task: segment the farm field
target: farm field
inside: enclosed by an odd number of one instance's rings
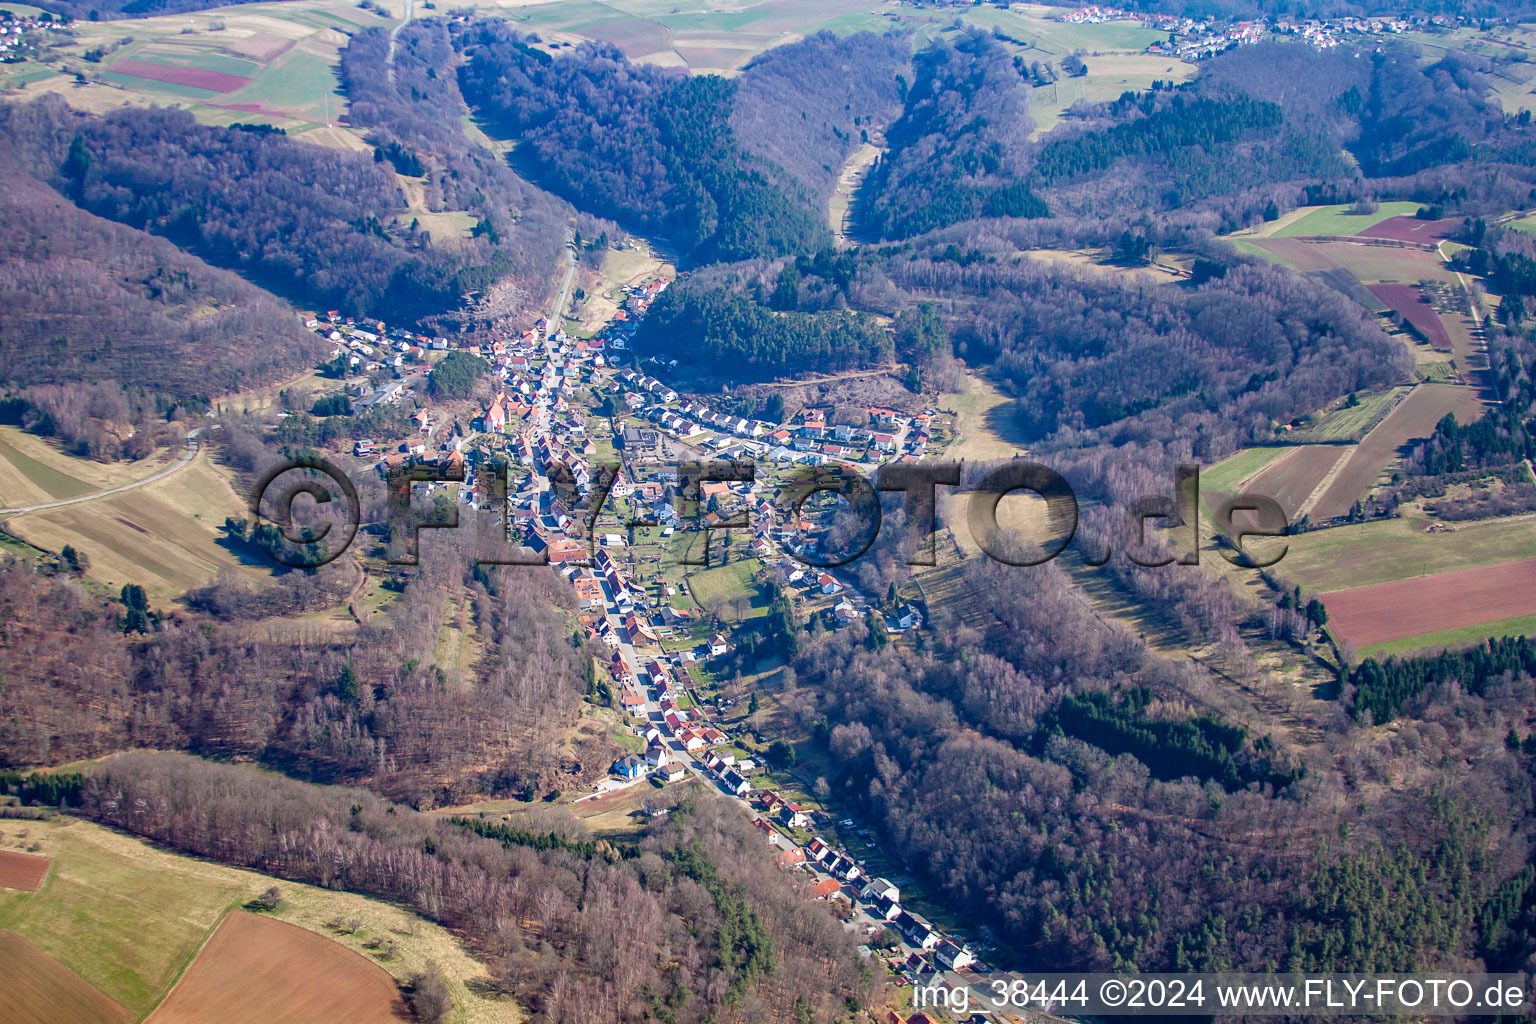
[[[22,1024],[112,1024],[133,1019],[133,1015],[103,995],[78,976],[14,932],[0,928],[0,973],[6,980],[0,987],[0,1020]]]
[[[1312,512],[1313,519],[1323,520],[1347,514],[1354,503],[1364,497],[1398,454],[1400,448],[1411,440],[1429,436],[1438,422],[1448,413],[1454,413],[1461,424],[1471,422],[1481,416],[1483,405],[1475,389],[1461,385],[1424,384],[1419,386],[1367,435],[1318,500]]]
[[[1487,365],[1486,349],[1478,335],[1478,318],[1468,304],[1466,281],[1446,264],[1437,251],[1350,242],[1309,242],[1293,236],[1310,232],[1295,228],[1313,218],[1315,213],[1294,221],[1288,221],[1272,235],[1257,233],[1228,236],[1240,250],[1283,264],[1303,274],[1314,275],[1367,307],[1391,307],[1405,316],[1430,340],[1437,351],[1454,353],[1453,368],[1463,378],[1481,376]],[[1431,222],[1400,216],[1381,221],[1365,230],[1385,236],[1415,238],[1415,232],[1438,233],[1446,229],[1446,221]],[[1419,292],[1438,291],[1435,307],[1419,301]]]
[[[1311,445],[1297,447],[1250,480],[1244,489],[1276,500],[1292,521],[1307,510],[1308,500],[1333,468],[1349,455],[1347,448],[1335,445]]]
[[[1436,243],[1463,228],[1459,218],[1446,218],[1435,220],[1424,220],[1414,216],[1396,216],[1380,222],[1360,232],[1359,236],[1425,243]]]
[[[1421,206],[1415,202],[1382,202],[1375,212],[1367,214],[1350,214],[1348,203],[1297,209],[1296,216],[1286,217],[1256,230],[1254,237],[1334,236],[1350,236],[1359,234],[1389,219],[1402,216],[1412,217]]]
[[[75,26],[76,42],[63,50],[65,60],[55,68],[28,63],[9,74],[10,98],[29,99],[46,92],[60,93],[75,107],[99,113],[126,105],[160,105],[186,108],[204,123],[227,124],[238,121],[273,124],[316,143],[362,148],[361,138],[335,126],[345,118],[347,100],[338,93],[333,70],[349,36],[365,28],[393,26],[399,17],[385,17],[333,0],[289,0],[133,20],[132,41],[118,47],[123,26],[82,21]],[[83,54],[99,47],[111,51],[101,63],[85,62]],[[401,0],[388,0],[386,6],[403,12]],[[84,73],[87,84],[76,84],[75,72]]]
[[[1424,298],[1419,288],[1415,285],[1378,283],[1368,286],[1368,290],[1388,308],[1398,313],[1423,335],[1436,351],[1450,353],[1453,347],[1450,336],[1442,319]]]
[[[1418,516],[1408,516],[1307,532],[1280,540],[1252,539],[1247,545],[1261,556],[1282,546],[1288,551],[1273,571],[1288,582],[1321,593],[1536,557],[1536,523],[1526,517],[1458,524],[1452,532],[1426,533],[1431,520]]]
[[[169,856],[157,864],[95,843],[75,826],[17,820],[4,822],[0,834],[14,836],[26,831],[26,843],[40,842],[54,866],[41,889],[34,893],[0,890],[0,927],[16,932],[137,1017],[147,1012],[162,998],[198,946],[241,892],[234,880],[198,870],[197,862],[188,861],[181,871]]]
[[[1359,393],[1353,406],[1342,400],[1306,418],[1305,425],[1284,433],[1285,440],[1293,444],[1359,441],[1384,419],[1395,406],[1412,391],[1407,387],[1395,387],[1371,394]]]
[[[41,885],[47,873],[49,863],[48,858],[9,851],[0,851],[0,887],[35,892]]]
[[[1245,482],[1288,453],[1285,447],[1255,447],[1242,450],[1202,471],[1200,481],[1202,491],[1213,491],[1233,494]]]
[[[164,1002],[147,1019],[150,1024],[199,1024],[216,1019],[231,1024],[324,1021],[328,1024],[369,1024],[409,1020],[395,981],[382,968],[322,936],[287,923],[237,909],[225,918]]]
[[[327,943],[374,960],[400,982],[432,963],[443,969],[463,1024],[519,1024],[526,1016],[514,1001],[481,995],[476,983],[486,972],[445,929],[391,904],[346,892],[303,885],[172,853],[133,837],[81,820],[61,818],[47,822],[0,819],[0,847],[25,848],[38,843],[56,866],[40,892],[34,894],[0,889],[0,929],[13,929],[111,997],[117,990],[142,991],[151,977],[161,979],[155,994],[133,1003],[118,997],[129,1008],[128,1020],[143,1016],[159,1001],[227,911],[278,884],[285,902],[269,916],[317,934]],[[342,919],[356,919],[357,931],[341,932],[327,923]],[[368,945],[379,939],[393,945],[393,956],[386,958]],[[0,1020],[14,1020],[0,1011]]]
[[[1536,557],[1489,566],[1475,567],[1325,593],[1321,595],[1329,612],[1329,628],[1343,640],[1360,647],[1479,625],[1486,622],[1536,615]]]
[[[1455,281],[1454,275],[1434,253],[1417,249],[1343,241],[1331,242],[1311,242],[1293,237],[1235,239],[1246,243],[1255,251],[1304,273],[1312,273],[1343,269],[1364,283],[1415,281],[1426,280]]]
[[[1413,652],[1427,652],[1441,649],[1462,647],[1481,642],[1493,637],[1524,636],[1536,636],[1536,615],[1526,615],[1426,633],[1403,639],[1388,641],[1357,647],[1357,656],[1381,659]]]
[[[682,4],[653,0],[623,0],[614,4],[592,0],[552,3],[542,0],[490,0],[473,6],[538,34],[547,43],[592,39],[614,44],[630,58],[664,66],[686,67],[695,72],[735,73],[763,50],[824,29],[833,31],[884,30],[893,23],[872,0],[775,0],[766,4],[732,0],[722,3],[687,0]]]
[[[68,543],[89,556],[91,577],[115,589],[126,583],[142,584],[155,603],[163,604],[208,580],[223,567],[241,565],[240,557],[218,543],[225,517],[245,515],[245,505],[222,470],[204,450],[187,467],[142,488],[79,504],[24,514],[4,521],[6,531],[40,548],[56,552]]]
[[[181,457],[182,449],[162,449],[149,458],[139,462],[99,463],[65,454],[56,444],[12,426],[0,426],[0,507],[29,505],[76,497],[117,486],[151,475]]]

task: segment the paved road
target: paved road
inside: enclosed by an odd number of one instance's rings
[[[144,478],[116,487],[68,499],[22,507],[12,507],[0,506],[0,513],[8,517],[30,512],[67,506],[91,501],[139,488],[162,479],[186,467],[196,456],[201,447],[197,437],[205,428],[199,427],[187,435],[184,454],[177,462]]]

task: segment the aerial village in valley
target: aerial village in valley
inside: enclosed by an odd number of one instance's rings
[[[856,823],[804,805],[769,781],[763,758],[742,757],[725,715],[733,701],[704,698],[696,684],[706,666],[731,654],[736,643],[730,614],[775,600],[798,605],[797,626],[807,612],[829,630],[861,621],[888,641],[921,632],[927,616],[922,601],[862,594],[851,574],[810,564],[829,517],[825,512],[785,515],[773,500],[787,471],[841,464],[867,474],[883,462],[921,459],[951,436],[952,417],[934,408],[904,410],[875,406],[862,410],[864,423],[834,422],[833,408],[802,408],[782,422],[737,415],[680,393],[662,379],[676,360],[637,358],[631,344],[640,319],[670,280],[661,274],[624,288],[623,306],[596,335],[579,339],[548,318],[513,336],[481,337],[472,344],[398,331],[371,319],[349,320],[333,312],[305,323],[333,344],[330,363],[349,408],[359,413],[384,407],[412,408],[410,436],[398,441],[357,440],[351,453],[381,474],[412,463],[435,463],[462,470],[466,483],[415,485],[428,493],[453,486],[462,510],[489,504],[476,470],[494,458],[509,466],[508,529],[512,540],[540,554],[574,588],[579,626],[594,649],[607,652],[612,699],[638,740],[587,798],[599,798],[632,786],[663,786],[695,778],[742,803],[780,866],[804,874],[806,898],[838,902],[848,927],[863,933],[867,955],[878,956],[906,982],[954,971],[952,984],[962,984],[986,948],[949,935],[901,902],[906,876],[876,877],[846,843],[825,836],[858,835]],[[492,387],[490,398],[439,404],[427,386],[429,368],[455,351],[483,358]],[[696,503],[681,500],[677,466],[710,460],[752,464],[754,480],[701,482]],[[702,594],[700,580],[712,573],[727,574],[724,593]],[[690,577],[678,573],[684,559],[719,567]],[[550,479],[568,472],[577,500]],[[592,498],[600,497],[601,515],[592,520]]]
[[[1074,24],[1098,24],[1117,21],[1134,21],[1148,28],[1169,33],[1170,39],[1151,43],[1147,53],[1197,60],[1215,55],[1233,46],[1255,43],[1271,37],[1298,39],[1322,49],[1338,46],[1347,36],[1398,35],[1409,32],[1444,30],[1467,24],[1469,19],[1454,15],[1433,15],[1318,18],[1277,17],[1235,21],[1126,10],[1110,6],[1088,5],[1070,10],[1058,16],[1057,20]]]

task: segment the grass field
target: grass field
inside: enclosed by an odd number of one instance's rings
[[[129,582],[143,585],[156,604],[165,604],[192,587],[203,584],[223,567],[243,564],[234,552],[217,544],[225,517],[245,515],[245,505],[231,484],[226,471],[215,465],[205,450],[187,467],[141,488],[89,502],[25,514],[5,521],[5,529],[24,541],[55,553],[68,543],[89,556],[91,577],[115,589]],[[250,561],[253,571],[263,571],[268,567]]]
[[[1413,637],[1364,646],[1357,649],[1358,656],[1382,659],[1394,656],[1439,649],[1463,647],[1494,637],[1511,636],[1536,636],[1536,615],[1526,615],[1423,634]]]
[[[1273,231],[1271,237],[1317,236],[1352,236],[1394,216],[1413,216],[1422,205],[1415,202],[1383,202],[1375,212],[1367,214],[1350,214],[1348,205],[1334,205],[1312,208],[1304,215],[1287,223]]]
[[[743,620],[766,615],[768,602],[755,578],[762,568],[762,562],[755,558],[744,558],[726,565],[693,573],[686,577],[689,590],[698,606],[707,610],[717,602],[722,602],[728,610],[736,598],[749,597],[751,603],[742,616]]]
[[[526,1016],[514,1002],[482,997],[473,984],[485,971],[446,930],[399,907],[353,894],[292,883],[171,853],[132,837],[84,821],[62,818],[49,822],[0,819],[0,849],[29,849],[35,845],[56,864],[41,890],[34,894],[0,889],[0,929],[12,929],[140,1017],[159,1001],[226,913],[277,883],[285,901],[272,916],[320,935],[374,961],[401,982],[432,962],[440,966],[447,978],[459,1011],[453,1019],[467,1024],[517,1024]],[[367,946],[376,938],[394,943],[394,955],[387,959]],[[352,933],[339,932],[326,923],[355,917],[359,927]],[[118,993],[140,996],[135,1003],[116,997]]]
[[[659,275],[674,279],[677,270],[671,263],[642,243],[636,248],[610,249],[605,252],[601,268],[597,273],[587,272],[583,283],[586,293],[577,310],[579,320],[578,333],[589,337],[607,324],[625,299],[621,286],[637,284]]]
[[[1283,434],[1285,440],[1296,444],[1358,441],[1383,420],[1393,407],[1409,393],[1410,388],[1398,387],[1374,393],[1356,395],[1357,404],[1350,408],[1344,399],[1310,416],[1294,429]]]
[[[67,455],[54,443],[11,426],[0,426],[0,506],[20,506],[76,497],[123,484],[151,475],[181,456],[181,449],[162,449],[148,459],[136,462],[100,463]]]
[[[1424,531],[1430,520],[1417,515],[1310,532],[1280,540],[1250,539],[1246,544],[1260,556],[1284,544],[1289,550],[1273,572],[1310,590],[1323,592],[1402,579],[1408,577],[1536,557],[1536,523],[1529,519],[1511,519],[1459,524],[1454,532],[1429,534]]]
[[[1285,447],[1257,447],[1242,450],[1216,464],[1202,470],[1200,480],[1201,489],[1229,493],[1235,492],[1242,483],[1253,477],[1288,452]]]
[[[965,392],[941,394],[937,404],[940,409],[953,412],[957,418],[959,437],[944,453],[945,458],[956,461],[964,459],[980,461],[1011,458],[1028,452],[1012,420],[1012,400],[986,378],[974,373],[967,373]]]
[[[149,1010],[163,997],[202,942],[242,890],[232,879],[198,872],[193,861],[185,871],[123,855],[109,845],[88,841],[85,828],[6,820],[2,830],[12,837],[25,830],[33,841],[42,841],[54,867],[41,889],[35,893],[0,892],[0,926],[15,931],[137,1016]]]
[[[1084,57],[1087,74],[1081,77],[1064,77],[1051,84],[1038,87],[1032,93],[1030,111],[1035,124],[1032,136],[1038,136],[1054,128],[1068,109],[1080,99],[1095,103],[1111,101],[1127,91],[1145,91],[1154,80],[1182,82],[1194,76],[1196,70],[1193,65],[1170,57],[1133,52]],[[1026,50],[1022,55],[1029,59],[1049,60],[1045,53],[1033,58]],[[1081,27],[1103,29],[1114,27],[1109,25]]]

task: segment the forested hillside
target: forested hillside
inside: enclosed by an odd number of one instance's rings
[[[491,792],[537,794],[607,763],[612,753],[605,745],[579,754],[592,763],[585,769],[560,751],[561,729],[572,720],[590,679],[589,654],[571,645],[562,607],[570,594],[551,573],[510,572],[466,585],[447,559],[411,582],[397,612],[381,624],[335,640],[252,638],[245,628],[262,614],[234,579],[194,598],[216,616],[171,616],[140,639],[123,603],[87,594],[61,580],[46,579],[15,560],[0,565],[0,602],[6,624],[0,666],[7,683],[0,697],[0,766],[51,765],[141,745],[253,759],[304,777],[364,784],[395,799],[430,806]],[[496,641],[476,669],[473,716],[463,714],[465,680],[448,681],[434,659],[445,600],[462,589]],[[349,558],[326,567],[331,603],[355,583],[358,571]],[[309,586],[307,573],[280,580],[279,589]]]
[[[896,119],[901,109],[903,83],[910,80],[911,37],[903,34],[858,33],[840,38],[824,31],[804,40],[772,48],[749,64],[740,77],[730,117],[731,130],[747,151],[794,176],[824,204],[830,196],[844,161],[856,147]]]
[[[815,251],[830,242],[823,208],[835,172],[864,122],[886,116],[906,43],[901,37],[852,36],[849,40],[814,39],[763,58],[738,81],[712,76],[681,76],[647,65],[632,64],[614,47],[586,43],[565,55],[553,58],[498,21],[479,21],[460,30],[455,42],[468,58],[458,74],[467,100],[498,134],[520,141],[519,158],[543,184],[580,206],[636,230],[665,237],[695,261],[708,262]],[[832,69],[856,66],[858,75],[833,75]]]
[[[1348,740],[1300,762],[1252,727],[1227,681],[1149,653],[1130,633],[1100,618],[1054,564],[1019,572],[979,559],[967,567],[966,591],[989,611],[974,630],[945,619],[932,649],[913,652],[850,629],[805,646],[795,665],[800,690],[787,699],[829,759],[838,797],[864,812],[946,898],[999,928],[1018,959],[1069,968],[1132,970],[1407,970],[1486,954],[1489,964],[1511,964],[1508,925],[1529,907],[1529,878],[1519,874],[1525,839],[1510,837],[1529,802],[1531,758],[1501,740],[1504,724],[1521,717],[1531,680],[1466,700],[1445,691],[1434,715],[1367,753],[1344,754]],[[1477,766],[1453,772],[1455,794],[1385,794],[1367,801],[1336,802],[1339,785],[1363,785],[1389,771],[1427,771],[1451,751],[1480,751]]]
[[[98,118],[77,112],[46,98],[26,106],[7,105],[0,114],[0,128],[16,146],[27,167],[87,211],[162,236],[213,263],[237,271],[288,298],[322,308],[334,306],[353,314],[414,323],[458,306],[464,293],[484,282],[467,270],[490,261],[491,242],[480,238],[439,243],[392,222],[404,205],[399,188],[389,170],[365,156],[292,141],[282,134],[198,125],[189,114],[175,110],[124,108]]]
[[[815,312],[777,311],[734,287],[718,285],[709,273],[664,292],[644,322],[635,342],[641,352],[674,358],[689,366],[739,383],[809,370],[832,371],[876,365],[890,360],[894,348],[890,332],[867,316],[845,310]]]
[[[423,815],[355,789],[310,787],[241,767],[208,763],[187,756],[141,752],[116,756],[90,769],[66,797],[82,814],[184,852],[308,883],[355,891],[404,904],[464,936],[487,962],[493,991],[509,993],[539,1021],[628,1024],[661,1019],[686,1024],[725,1020],[791,1020],[827,1024],[874,997],[876,985],[840,922],[805,895],[762,851],[762,836],[721,798],[705,793],[674,807],[631,843],[594,842],[566,812],[534,813],[537,832],[502,827],[480,818],[446,820]]]
[[[859,196],[859,224],[873,238],[903,238],[980,216],[1047,216],[1049,211],[1024,180],[1029,168],[1029,88],[1004,47],[983,34],[971,33],[953,43],[943,42],[917,56],[914,84],[903,92],[904,113],[887,134],[888,150],[867,176]]]
[[[221,395],[280,379],[310,365],[321,352],[318,343],[285,304],[232,274],[216,269],[160,238],[80,210],[27,171],[12,153],[0,158],[7,183],[0,204],[0,382],[23,386],[109,379],[185,398]]]
[[[349,101],[349,122],[369,131],[369,142],[415,165],[407,169],[424,179],[422,194],[429,210],[466,210],[481,224],[475,240],[432,239],[433,244],[460,253],[456,284],[464,292],[482,292],[476,311],[488,317],[520,314],[526,321],[530,309],[551,298],[569,222],[576,212],[567,204],[523,179],[495,154],[467,139],[461,125],[468,111],[452,71],[457,59],[444,24],[436,20],[410,23],[396,35],[392,81],[385,67],[390,33],[380,28],[355,34],[341,54],[340,76]]]
[[[46,0],[40,6],[49,11],[89,21],[150,17],[205,10],[210,8],[252,2],[257,0],[151,0]]]

